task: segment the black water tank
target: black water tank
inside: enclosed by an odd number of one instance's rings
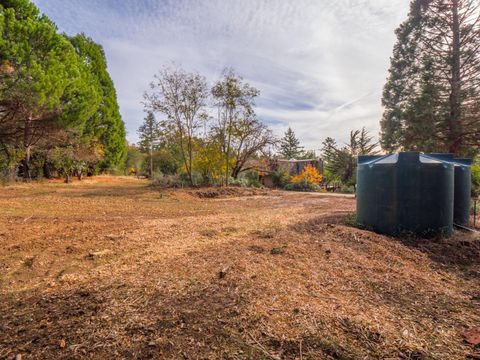
[[[471,202],[471,171],[472,159],[466,159],[454,158],[453,154],[441,153],[431,153],[426,155],[435,158],[450,162],[454,164],[454,170],[455,174],[454,183],[454,224],[465,226],[469,225]]]
[[[357,177],[357,220],[359,224],[378,232],[393,235],[405,232],[413,233],[423,236],[429,236],[437,234],[450,235],[453,231],[454,167],[452,163],[426,156],[417,152],[404,152],[397,154],[371,157],[360,156],[358,160]]]

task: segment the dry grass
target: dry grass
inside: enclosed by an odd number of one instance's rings
[[[108,358],[223,359],[462,359],[479,357],[478,350],[463,341],[462,333],[480,325],[480,242],[477,236],[458,233],[454,239],[421,241],[398,240],[343,225],[345,217],[354,211],[354,199],[269,191],[250,193],[225,192],[215,196],[203,196],[187,191],[156,191],[140,180],[103,177],[69,185],[55,183],[19,185],[0,189],[0,358],[14,358],[16,354],[35,359]]]

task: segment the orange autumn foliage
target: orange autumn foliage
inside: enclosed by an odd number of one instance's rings
[[[293,183],[297,183],[304,182],[312,184],[318,184],[322,182],[323,178],[323,176],[318,172],[317,168],[309,164],[309,165],[305,166],[301,173],[295,176],[291,177],[290,181]]]

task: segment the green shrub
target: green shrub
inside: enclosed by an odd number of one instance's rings
[[[244,187],[248,187],[248,183],[247,179],[238,177],[237,179],[231,178],[229,180],[229,185],[233,186]]]
[[[181,188],[188,184],[188,180],[186,183],[185,179],[182,179],[180,175],[177,174],[173,175],[169,174],[165,175],[161,173],[156,173],[151,183],[151,186],[155,187],[168,188]]]
[[[355,189],[354,186],[347,186],[343,185],[338,191],[339,193],[348,194],[353,194],[355,193]]]
[[[311,183],[307,181],[303,180],[303,181],[291,183],[287,184],[284,188],[285,190],[296,191],[318,191],[320,190],[320,186],[316,184]]]
[[[231,178],[228,183],[233,186],[248,187],[254,187],[258,188],[263,187],[259,179],[259,177],[257,173],[252,171],[248,171],[248,172],[243,173],[236,179]]]
[[[272,175],[272,180],[275,187],[284,188],[289,182],[290,177],[288,171],[284,170],[286,169],[279,168],[273,172]]]
[[[472,196],[480,196],[480,164],[474,164],[471,169],[472,171]]]

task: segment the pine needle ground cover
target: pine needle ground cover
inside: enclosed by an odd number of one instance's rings
[[[213,195],[213,189],[160,191],[140,180],[101,177],[69,185],[54,183],[18,185],[0,188],[0,358],[49,359],[159,358],[164,359],[451,359],[478,358],[478,348],[467,342],[480,324],[480,240],[474,235],[457,233],[453,239],[420,241],[390,238],[347,226],[356,205],[353,198],[332,197],[311,193],[268,191],[223,190]]]

